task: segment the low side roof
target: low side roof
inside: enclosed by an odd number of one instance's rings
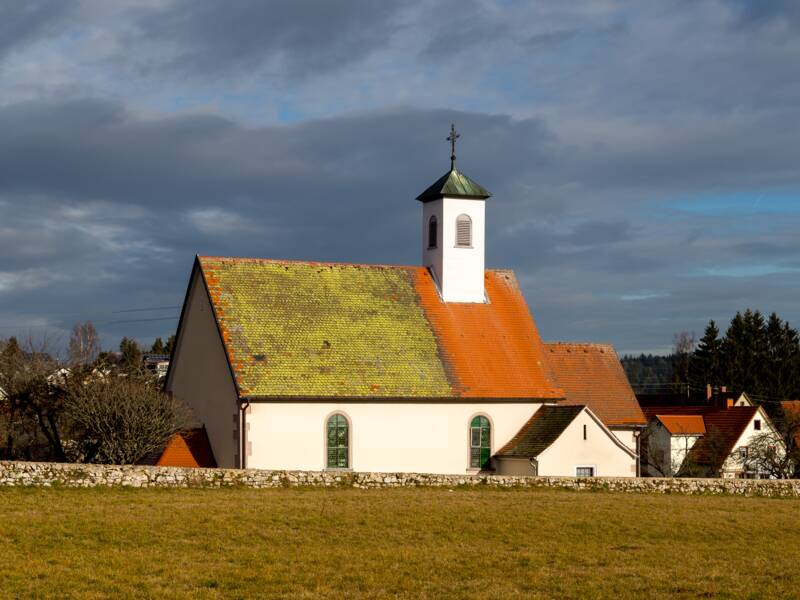
[[[563,389],[568,402],[588,406],[592,412],[600,418],[606,426],[646,426],[646,420],[613,346],[604,344],[553,342],[547,342],[545,346],[547,357],[557,384]]]
[[[485,285],[489,303],[444,303],[427,268],[208,257],[197,257],[241,397],[249,398],[324,397],[438,398],[559,399],[565,397],[550,377],[542,342],[512,271],[485,271]]]
[[[497,452],[497,456],[531,458],[539,455],[558,439],[569,425],[585,407],[572,405],[542,405],[510,441]]]
[[[672,435],[700,435],[706,432],[704,421],[702,415],[655,415]]]

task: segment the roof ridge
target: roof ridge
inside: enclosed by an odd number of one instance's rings
[[[580,342],[558,341],[544,341],[543,343],[548,346],[574,346],[591,347],[614,348],[614,345],[610,343],[600,342]]]
[[[379,263],[364,263],[340,261],[325,261],[294,259],[282,259],[251,257],[204,255],[203,255],[199,254],[195,256],[202,261],[219,260],[247,263],[288,264],[311,266],[330,266],[387,269],[426,270],[429,268],[422,265],[410,265]],[[516,274],[512,267],[498,267],[496,268],[484,268],[485,273],[509,273]]]

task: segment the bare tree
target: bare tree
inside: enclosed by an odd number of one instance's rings
[[[92,363],[97,357],[100,351],[98,334],[91,320],[81,324],[77,324],[74,326],[70,337],[68,349],[69,358],[71,365],[84,365]]]
[[[673,364],[673,384],[688,384],[689,378],[689,372],[691,357],[696,344],[696,335],[687,331],[681,331],[673,335],[673,354],[672,358]]]
[[[59,377],[59,362],[48,352],[49,340],[45,337],[37,342],[30,338],[21,346],[14,337],[6,343],[0,355],[0,386],[4,391],[1,399],[4,418],[5,447],[2,454],[8,458],[22,457],[32,459],[48,459],[65,462],[66,456],[63,447],[60,422],[63,411],[63,377]]]
[[[119,464],[133,464],[149,453],[162,448],[172,435],[187,425],[189,418],[188,409],[178,401],[161,391],[149,381],[133,377],[92,378],[81,385],[72,386],[67,397],[67,413],[75,428],[75,438],[80,447],[83,461]]]

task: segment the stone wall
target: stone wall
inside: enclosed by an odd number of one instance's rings
[[[439,475],[435,474],[285,471],[210,469],[140,466],[118,466],[0,461],[0,486],[79,487],[112,486],[135,487],[231,487],[272,488],[308,486],[348,487],[359,488],[426,487],[464,487],[481,486],[493,488],[555,488],[577,490],[672,494],[719,494],[779,497],[800,497],[800,480],[766,480],[630,478],[519,477],[492,475]]]

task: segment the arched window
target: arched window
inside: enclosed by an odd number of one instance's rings
[[[349,468],[349,425],[345,416],[341,414],[332,414],[327,421],[327,468]]]
[[[472,222],[470,217],[465,214],[460,214],[456,220],[456,247],[472,247]]]
[[[470,468],[479,469],[489,468],[490,454],[490,441],[491,427],[488,418],[484,416],[477,416],[472,419],[470,426]]]
[[[438,227],[436,215],[430,217],[428,225],[428,248],[437,248],[437,225]]]

